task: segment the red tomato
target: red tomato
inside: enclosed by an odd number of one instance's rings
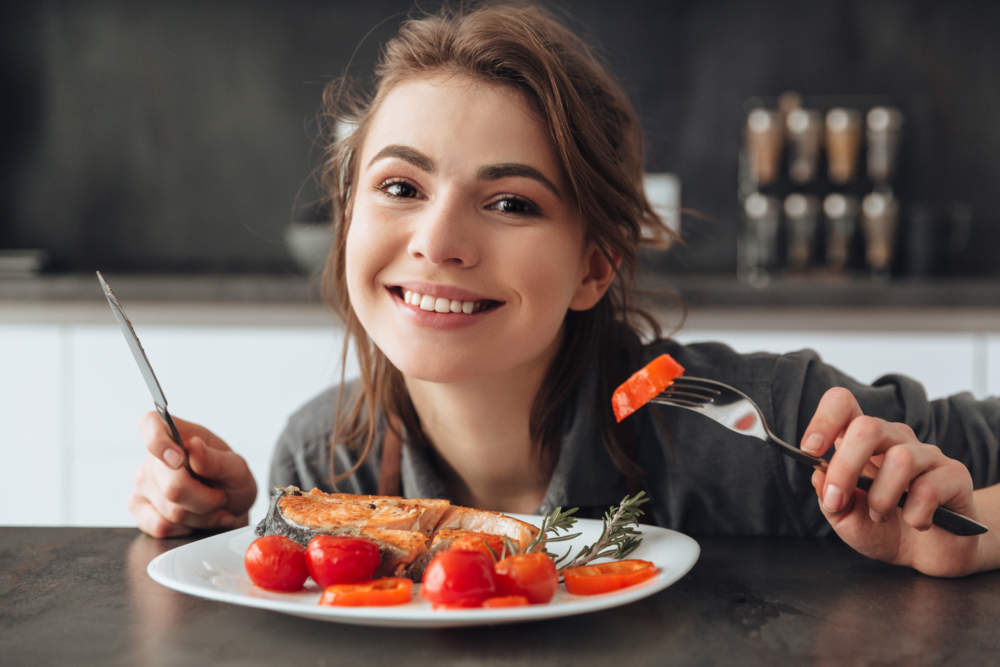
[[[511,555],[497,562],[494,567],[499,591],[506,596],[520,595],[525,597],[533,604],[545,603],[551,600],[558,586],[558,575],[554,562],[546,553],[534,552]]]
[[[306,567],[305,548],[293,540],[280,535],[267,535],[254,540],[245,552],[244,566],[250,578],[255,585],[266,589],[285,592],[296,591],[302,588],[305,581],[309,574]]]
[[[495,608],[521,606],[526,606],[530,604],[529,599],[521,595],[508,595],[488,598],[484,600],[481,606],[485,608]]]
[[[566,568],[562,571],[567,591],[577,595],[589,595],[607,592],[627,587],[654,577],[659,571],[652,562],[636,559],[618,561]]]
[[[633,374],[612,393],[612,407],[618,423],[644,405],[673,382],[673,380],[684,373],[684,368],[669,355],[661,354]]]
[[[351,583],[371,580],[380,563],[380,557],[377,545],[371,540],[355,537],[324,535],[317,535],[311,539],[306,548],[306,563],[309,574],[318,585],[324,588],[334,584]]]
[[[326,587],[319,601],[319,605],[332,606],[384,606],[404,604],[411,600],[413,583],[410,579],[399,577],[386,577],[376,580],[360,583],[349,583],[333,585]]]
[[[486,598],[494,596],[497,590],[492,559],[481,552],[456,549],[448,549],[435,556],[425,570],[421,588],[421,597],[437,606],[479,606]]]

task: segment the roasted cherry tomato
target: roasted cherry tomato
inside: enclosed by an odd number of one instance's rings
[[[448,549],[435,556],[425,570],[421,588],[421,596],[435,606],[478,606],[487,598],[495,596],[497,590],[492,559],[481,552],[456,549]]]
[[[371,540],[355,537],[324,535],[317,535],[311,539],[306,548],[306,563],[309,574],[318,585],[324,588],[334,584],[362,582],[371,580],[380,563],[380,557],[377,545]]]
[[[562,571],[567,591],[577,595],[592,595],[616,590],[630,586],[653,577],[657,574],[658,570],[652,562],[636,559],[618,561],[566,568]]]
[[[244,565],[249,576],[255,585],[266,589],[285,592],[296,591],[302,588],[305,581],[309,575],[306,564],[305,548],[293,540],[280,535],[267,535],[254,540],[245,552]]]
[[[612,407],[618,423],[644,405],[663,390],[684,372],[684,368],[673,359],[670,355],[662,354],[651,361],[632,375],[613,392],[612,399]]]
[[[361,583],[343,584],[337,584],[326,587],[323,592],[319,601],[319,605],[332,606],[386,606],[404,604],[411,600],[413,581],[402,577],[385,577]]]
[[[529,600],[525,596],[519,595],[508,595],[506,596],[501,596],[488,598],[482,602],[482,607],[487,608],[496,608],[520,606],[526,606],[530,604]]]
[[[507,596],[518,595],[526,597],[533,604],[545,603],[551,600],[558,586],[558,575],[554,562],[547,554],[539,552],[510,555],[497,562],[494,567],[499,592]]]

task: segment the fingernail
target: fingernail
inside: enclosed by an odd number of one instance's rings
[[[878,512],[873,509],[869,508],[869,515],[871,520],[876,523],[883,523],[886,519],[885,515]]]
[[[172,468],[179,468],[183,464],[184,458],[182,454],[175,449],[169,448],[164,452],[163,457],[164,461]]]
[[[823,436],[817,433],[814,433],[809,436],[806,439],[802,444],[802,449],[808,453],[817,454],[821,449],[823,445]]]
[[[844,493],[835,485],[832,484],[828,485],[824,495],[824,506],[827,511],[832,512],[837,512],[842,509],[844,502]]]

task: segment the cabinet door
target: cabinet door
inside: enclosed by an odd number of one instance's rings
[[[258,499],[250,517],[260,518],[267,501],[266,481],[271,452],[288,415],[308,398],[339,379],[341,333],[333,328],[299,328],[148,327],[136,330],[167,398],[171,414],[207,426],[246,459],[259,485]],[[70,365],[74,399],[68,436],[72,462],[71,490],[74,500],[69,521],[78,524],[133,524],[126,505],[136,471],[146,454],[136,427],[142,415],[153,408],[152,400],[117,328],[102,326],[80,326],[73,330]]]
[[[995,335],[987,337],[985,347],[986,349],[985,356],[986,380],[985,395],[994,396],[1000,396],[1000,336]]]
[[[900,332],[854,332],[823,334],[812,331],[760,332],[736,332],[720,330],[691,330],[681,332],[676,338],[685,342],[700,340],[714,340],[726,343],[741,352],[765,351],[778,353],[810,348],[818,352],[823,360],[862,382],[870,382],[887,373],[900,373],[910,376],[924,384],[929,397],[933,398],[967,390],[980,394],[982,390],[980,376],[975,370],[977,348],[974,334],[931,334]]]
[[[64,509],[64,498],[61,492],[68,469],[63,464],[60,445],[61,418],[65,411],[68,393],[61,380],[63,349],[60,328],[53,326],[4,325],[0,330],[0,425],[2,435],[4,460],[0,480],[0,525],[50,525],[59,523]]]

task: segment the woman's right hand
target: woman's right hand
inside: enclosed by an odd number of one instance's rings
[[[140,529],[153,537],[162,538],[188,534],[195,529],[234,528],[248,524],[248,512],[256,497],[256,483],[244,459],[233,451],[224,441],[202,426],[172,417],[189,454],[189,464],[193,471],[210,482],[211,487],[195,479],[184,466],[184,451],[171,439],[169,428],[156,412],[148,412],[140,421],[140,431],[149,454],[138,470],[132,495],[129,500],[129,508]]]

